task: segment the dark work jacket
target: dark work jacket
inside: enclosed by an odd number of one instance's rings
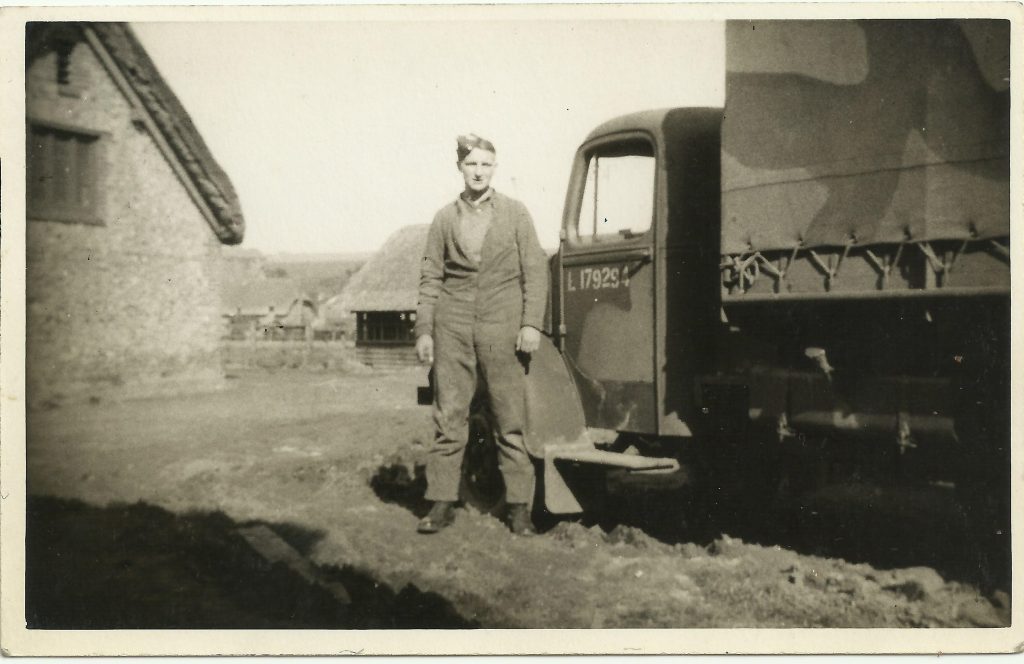
[[[456,200],[437,211],[431,226],[422,260],[415,335],[433,334],[435,318],[442,318],[445,310],[464,318],[470,314],[476,322],[534,327],[542,329],[548,294],[548,276],[547,259],[539,243],[531,217],[522,203],[494,191],[492,197],[494,207],[492,220],[484,238],[479,264],[469,258],[460,244],[460,209]]]

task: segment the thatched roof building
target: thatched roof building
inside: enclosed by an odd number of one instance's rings
[[[138,397],[224,387],[220,343],[223,334],[219,282],[224,267],[218,244],[240,244],[245,225],[237,193],[181,104],[127,23],[29,21],[25,28],[25,158],[27,338],[33,340],[26,352],[27,399],[33,403],[62,400]]]
[[[239,244],[244,237],[244,221],[238,196],[229,178],[217,162],[193,123],[188,113],[164,79],[128,24],[116,22],[61,23],[31,22],[27,25],[26,51],[28,64],[67,42],[90,41],[107,56],[146,113],[137,120],[141,124],[152,122],[161,139],[158,143],[170,159],[180,166],[202,210],[208,213],[207,220],[218,239],[225,244]]]
[[[348,312],[363,311],[415,311],[416,307],[420,274],[420,265],[426,243],[429,224],[423,224],[403,227],[390,236],[379,251],[353,276],[342,293],[340,303]]]
[[[350,280],[340,295],[327,301],[319,313],[323,321],[343,319],[353,321],[356,333],[357,359],[370,366],[379,367],[409,366],[416,363],[413,329],[417,302],[421,260],[424,252],[429,225],[405,226],[390,236],[381,248]]]

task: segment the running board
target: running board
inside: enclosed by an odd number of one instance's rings
[[[544,500],[547,510],[553,514],[571,514],[585,511],[571,488],[573,472],[566,465],[595,466],[605,470],[613,468],[627,469],[631,473],[671,473],[679,470],[679,464],[677,460],[669,458],[658,458],[618,453],[595,449],[588,439],[574,444],[552,445],[546,449],[543,466],[544,470]],[[564,471],[570,471],[567,475]]]
[[[557,450],[550,455],[552,459],[620,468],[636,471],[651,471],[672,472],[679,469],[679,464],[677,460],[670,458],[659,458],[625,454],[595,449],[584,449],[582,450]]]

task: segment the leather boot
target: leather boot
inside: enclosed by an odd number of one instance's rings
[[[528,505],[523,503],[513,503],[508,505],[508,524],[510,529],[513,534],[523,536],[531,536],[537,533],[532,521]]]
[[[454,503],[447,501],[436,501],[433,504],[429,513],[419,521],[417,528],[418,533],[429,534],[436,533],[452,524],[455,518]]]

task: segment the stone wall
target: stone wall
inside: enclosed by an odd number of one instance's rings
[[[218,283],[220,246],[204,217],[142,123],[133,123],[133,110],[91,46],[83,40],[74,45],[70,58],[71,93],[57,89],[55,53],[48,53],[30,62],[26,74],[26,119],[103,133],[100,139],[100,225],[28,218],[27,225],[27,377],[29,402],[35,404],[69,399],[151,395],[218,387],[223,379],[217,342],[222,334]]]

